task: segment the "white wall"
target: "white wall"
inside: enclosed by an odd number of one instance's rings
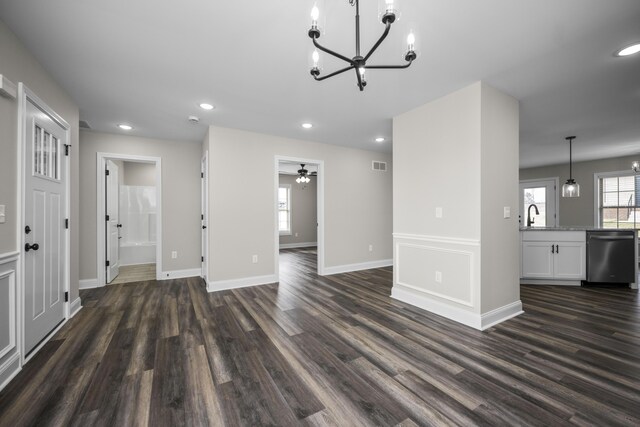
[[[590,227],[595,225],[594,208],[595,204],[594,189],[594,173],[630,171],[632,161],[640,161],[640,143],[637,155],[573,163],[573,177],[580,185],[580,198],[567,198],[559,197],[560,203],[558,208],[559,222],[560,226],[586,226]],[[523,169],[519,171],[520,180],[555,177],[559,177],[560,186],[569,178],[568,151],[567,146],[567,156],[565,164]],[[579,148],[578,143],[574,143],[574,151]]]
[[[483,83],[477,83],[394,118],[394,175],[393,179],[394,251],[394,281],[393,296],[476,328],[482,328],[496,318],[486,315],[495,309],[512,305],[510,314],[520,310],[518,272],[518,226],[517,222],[518,102]],[[510,206],[514,213],[511,219],[503,219],[504,206]]]
[[[211,126],[202,148],[209,151],[209,241],[209,281],[217,282],[251,283],[252,278],[270,279],[275,273],[275,186],[277,174],[274,157],[279,155],[325,161],[325,267],[332,267],[375,262],[389,263],[392,255],[391,237],[392,217],[392,168],[390,155],[335,146]],[[372,160],[388,161],[389,172],[384,173],[372,170]],[[252,263],[252,255],[258,255],[259,263]],[[373,245],[374,251],[368,251],[369,245]]]
[[[123,164],[123,180],[120,181],[121,185],[140,186],[156,186],[155,164],[126,161]]]
[[[80,175],[81,219],[80,229],[82,238],[80,242],[81,254],[81,263],[80,278],[87,280],[96,279],[96,232],[96,161],[98,152],[159,157],[162,158],[162,223],[163,243],[162,265],[164,271],[198,269],[200,265],[200,155],[201,147],[199,143],[141,138],[132,136],[82,131],[80,135],[81,143],[80,155],[81,159]],[[171,251],[178,251],[178,259],[171,259]]]
[[[317,177],[311,177],[311,182],[304,184],[296,183],[297,176],[293,175],[279,174],[280,184],[291,185],[291,235],[280,235],[280,246],[291,247],[297,244],[305,244],[317,242]]]

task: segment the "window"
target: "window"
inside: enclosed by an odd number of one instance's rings
[[[36,124],[35,129],[33,143],[33,174],[42,177],[58,180],[60,179],[60,140]]]
[[[604,174],[596,175],[598,184],[598,201],[597,205],[598,221],[598,225],[603,228],[630,229],[640,229],[640,175],[636,175],[624,173],[619,173],[615,174]]]
[[[280,235],[291,235],[291,186],[287,184],[281,184],[278,189],[278,217],[279,229]]]

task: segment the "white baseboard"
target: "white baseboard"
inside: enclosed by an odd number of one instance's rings
[[[498,308],[488,312],[481,315],[481,330],[485,330],[500,323],[509,319],[517,316],[524,313],[522,308],[522,304],[520,300],[514,302]]]
[[[280,244],[279,247],[281,249],[305,248],[308,247],[315,247],[317,246],[317,242],[305,242],[301,243],[296,243]]]
[[[481,317],[479,314],[469,310],[453,306],[444,302],[438,301],[426,294],[396,285],[394,285],[392,289],[391,297],[398,300],[428,311],[438,315],[476,329],[481,329]]]
[[[20,359],[20,355],[17,351],[14,355],[7,359],[7,361],[0,366],[0,390],[1,392],[17,374],[21,371]]]
[[[83,279],[79,280],[79,289],[90,289],[99,287],[97,278],[93,278],[95,279]]]
[[[73,317],[79,312],[82,307],[81,303],[81,299],[82,298],[78,297],[73,301],[71,302],[70,307],[70,314],[69,319]]]
[[[329,275],[365,270],[386,267],[393,265],[393,259],[386,259],[384,260],[370,261],[361,263],[342,265],[329,267],[325,267],[323,271],[323,275]]]
[[[237,279],[214,281],[209,281],[207,284],[207,292],[213,292],[240,288],[254,286],[274,283],[278,282],[275,275],[267,275],[263,276],[256,276]]]
[[[434,299],[427,294],[423,294],[419,292],[396,285],[392,289],[391,297],[400,301],[407,303],[478,330],[485,330],[500,323],[523,313],[521,300],[509,304],[481,315],[477,313],[457,307],[451,305]]]
[[[200,276],[202,271],[201,268],[196,268],[194,269],[187,269],[181,270],[165,271],[161,273],[161,277],[157,280],[167,280],[192,277]]]

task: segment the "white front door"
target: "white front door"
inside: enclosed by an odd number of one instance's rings
[[[547,179],[520,181],[520,226],[543,227],[553,227],[558,226],[559,220],[557,213],[557,178],[551,178]]]
[[[207,271],[208,259],[208,231],[207,227],[208,217],[208,187],[207,183],[208,175],[208,156],[206,152],[201,161],[201,227],[202,231],[201,238],[201,275],[206,281],[208,273]]]
[[[119,168],[112,160],[106,160],[106,186],[105,190],[106,198],[105,213],[106,235],[106,253],[107,257],[106,264],[106,282],[111,283],[119,274],[119,183]]]
[[[65,153],[67,138],[67,130],[43,108],[38,107],[31,98],[27,96],[25,105],[24,162],[24,245],[23,249],[24,271],[24,350],[26,356],[65,319],[66,242],[67,184],[67,157]]]

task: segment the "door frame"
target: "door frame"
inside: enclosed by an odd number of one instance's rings
[[[201,255],[203,259],[201,263],[201,276],[208,285],[209,269],[209,261],[208,257],[209,253],[209,189],[208,179],[209,175],[208,151],[205,151],[203,156],[201,159],[201,215],[204,215],[201,219],[201,226],[206,225],[206,231],[201,231],[201,236],[204,236],[204,242],[201,242],[201,251],[204,251]]]
[[[276,155],[274,157],[274,175],[273,198],[274,220],[274,269],[276,282],[279,282],[279,253],[280,249],[279,245],[278,206],[279,168],[279,163],[283,161],[317,165],[318,169],[317,180],[317,220],[318,224],[317,233],[317,251],[318,255],[317,264],[317,273],[321,276],[325,275],[325,184],[324,161],[322,160]]]
[[[526,184],[539,182],[546,181],[553,181],[555,190],[555,210],[554,214],[555,216],[553,225],[549,225],[547,226],[557,227],[559,226],[560,214],[560,201],[559,192],[560,186],[559,181],[559,177],[548,177],[542,178],[520,180],[518,189],[519,193],[518,205],[518,210],[521,215],[521,226],[525,226],[526,222],[525,213],[519,211],[520,208],[522,208],[522,201],[523,197],[521,189],[521,184]]]
[[[104,262],[105,258],[106,233],[104,228],[105,194],[106,177],[104,173],[107,160],[115,160],[154,164],[155,168],[157,214],[156,227],[156,280],[160,280],[162,275],[162,174],[162,162],[160,157],[145,156],[126,154],[99,152],[97,153],[96,174],[96,181],[97,185],[96,192],[97,203],[96,222],[97,246],[96,250],[97,280],[97,287],[102,287],[106,285],[106,274]]]
[[[19,226],[17,230],[18,254],[17,269],[19,273],[16,279],[18,285],[17,290],[18,304],[17,308],[18,340],[18,348],[20,352],[21,365],[27,363],[62,327],[71,316],[70,309],[71,305],[70,290],[70,259],[71,255],[70,240],[70,234],[71,226],[65,230],[65,259],[63,271],[64,292],[70,297],[64,303],[64,320],[55,328],[35,347],[31,351],[28,357],[25,357],[25,333],[23,316],[25,300],[24,296],[25,264],[22,254],[25,243],[24,229],[26,224],[26,185],[24,179],[26,156],[26,129],[27,124],[26,113],[27,104],[30,100],[36,107],[49,116],[60,126],[65,130],[63,144],[70,146],[70,125],[22,82],[18,86],[18,90],[17,175],[17,193],[20,198],[17,208],[17,216],[19,220]],[[70,150],[69,156],[65,156],[65,170],[66,178],[65,189],[66,195],[65,208],[65,218],[70,219],[71,193],[71,156],[74,151]]]

